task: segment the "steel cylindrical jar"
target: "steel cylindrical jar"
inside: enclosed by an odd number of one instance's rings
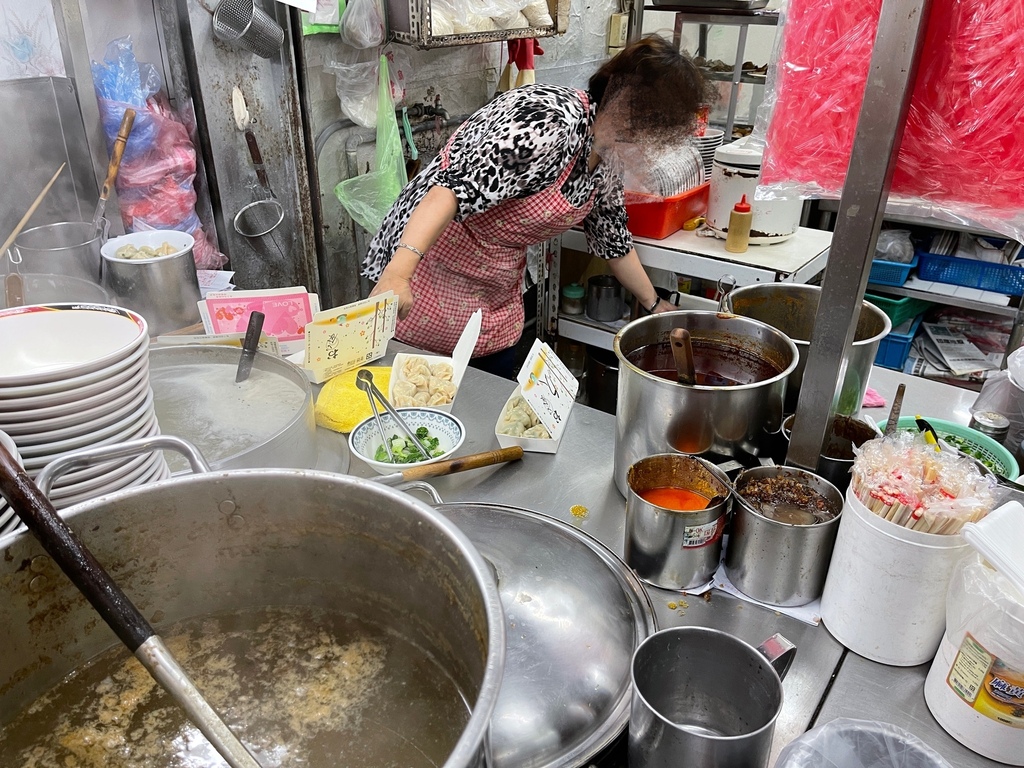
[[[767,433],[777,431],[781,425],[787,379],[799,361],[796,347],[784,333],[760,321],[712,311],[681,311],[650,316],[631,322],[617,334],[612,345],[619,360],[614,467],[615,482],[622,496],[627,496],[626,474],[631,465],[645,456],[667,452],[697,455],[709,451],[726,455],[758,453]],[[761,380],[732,386],[686,385],[652,374],[630,360],[630,355],[649,345],[668,344],[669,333],[676,327],[688,329],[695,345],[707,343],[744,358],[759,361],[774,373]]]
[[[736,479],[733,523],[725,559],[726,572],[734,586],[744,594],[765,603],[781,606],[805,605],[821,596],[835,542],[844,502],[843,496],[830,482],[801,468],[777,467],[757,467],[741,471]],[[791,478],[821,494],[836,511],[835,518],[810,525],[795,525],[770,519],[756,512],[741,494],[744,484],[752,480],[771,477]]]
[[[721,556],[722,536],[732,502],[728,479],[721,470],[703,459],[675,454],[661,454],[644,458],[629,468],[628,476],[629,489],[626,511],[625,560],[641,579],[660,588],[673,589],[693,588],[706,584],[715,573]],[[682,511],[661,507],[645,499],[642,493],[659,488],[679,488],[696,492],[712,501],[704,510]]]

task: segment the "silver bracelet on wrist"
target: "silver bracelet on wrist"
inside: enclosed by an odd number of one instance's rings
[[[422,259],[425,257],[424,252],[419,249],[404,242],[399,242],[396,248],[403,248],[412,252]]]
[[[647,311],[649,314],[653,314],[654,310],[656,309],[658,305],[661,301],[661,296],[657,296],[655,301]]]

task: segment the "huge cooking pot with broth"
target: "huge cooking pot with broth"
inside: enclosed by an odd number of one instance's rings
[[[779,330],[757,320],[711,311],[681,311],[654,315],[631,322],[616,334],[613,344],[619,365],[615,444],[614,475],[620,494],[627,495],[627,473],[631,465],[646,456],[673,451],[686,454],[716,453],[733,456],[758,453],[766,433],[776,431],[781,425],[787,378],[798,365],[798,351],[793,342]],[[697,384],[692,386],[678,383],[668,334],[675,328],[687,328],[692,340]]]
[[[200,688],[265,767],[330,768],[337,766],[483,766],[489,726],[503,669],[505,646],[501,603],[491,570],[466,537],[441,514],[405,494],[361,479],[308,470],[234,470],[182,477],[109,495],[66,510],[63,516],[164,638]],[[29,534],[0,537],[0,624],[3,628],[3,652],[0,656],[0,765],[63,765],[144,768],[202,768],[223,764],[167,697],[132,658]]]

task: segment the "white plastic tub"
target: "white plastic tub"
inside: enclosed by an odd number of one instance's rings
[[[894,666],[912,666],[926,663],[934,657],[945,629],[945,603],[948,583],[955,564],[971,550],[961,535],[942,535],[912,531],[871,513],[849,489],[822,598],[821,615],[828,630],[849,649],[873,661]]]

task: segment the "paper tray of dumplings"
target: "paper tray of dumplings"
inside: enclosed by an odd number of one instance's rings
[[[525,452],[556,453],[580,384],[546,343],[536,340],[517,378],[519,385],[507,400],[498,417],[495,429],[495,435],[501,447],[521,446]]]
[[[482,314],[478,309],[470,318],[451,356],[444,356],[410,353],[396,353],[393,363],[387,396],[389,401],[396,407],[426,406],[447,412],[451,410],[480,333]]]

